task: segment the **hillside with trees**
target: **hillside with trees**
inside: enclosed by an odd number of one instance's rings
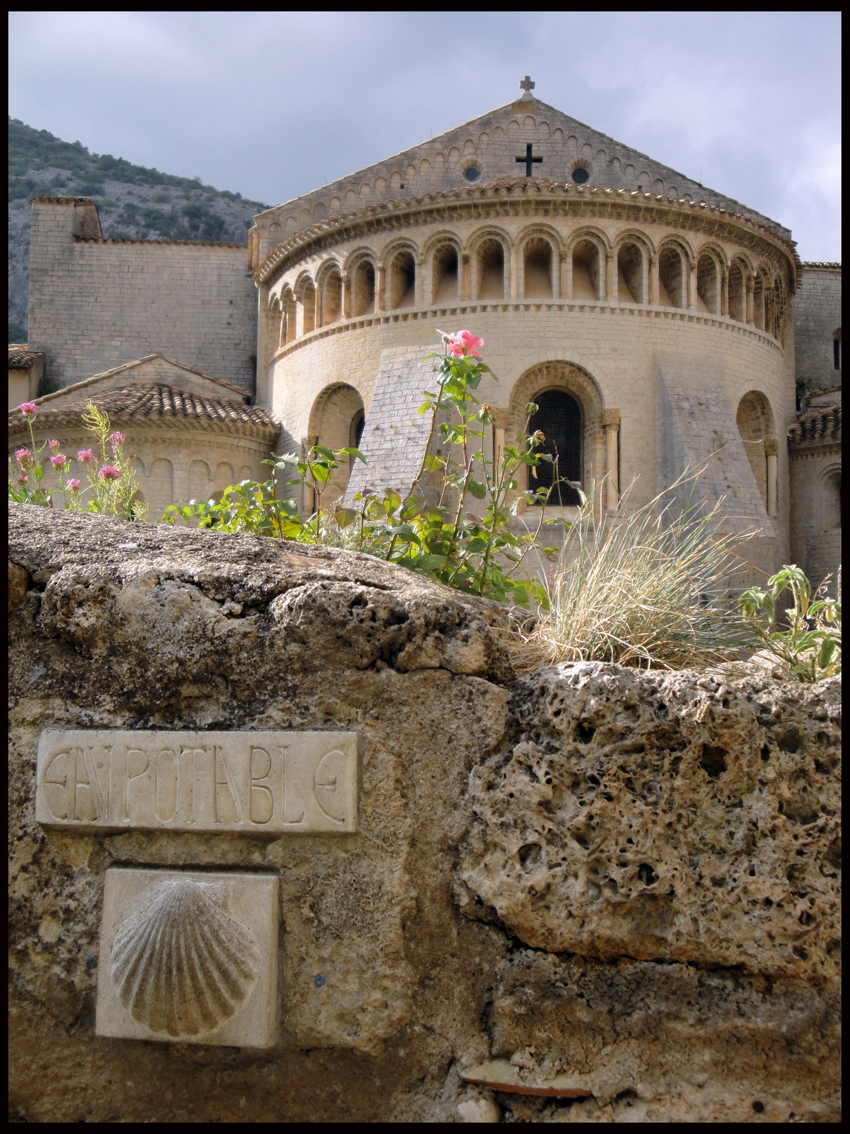
[[[45,130],[37,130],[9,117],[9,342],[26,342],[31,211],[30,202],[33,196],[91,196],[97,205],[104,237],[117,239],[176,240],[245,243],[255,214],[269,207],[263,203],[242,198],[239,192],[220,191],[195,179],[170,175],[108,155],[91,154],[81,142],[67,143]]]

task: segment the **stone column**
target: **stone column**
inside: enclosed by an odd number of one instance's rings
[[[745,318],[746,323],[752,325],[754,322],[754,281],[752,277],[748,277],[745,285],[746,289]]]
[[[602,424],[606,432],[606,505],[609,512],[615,511],[619,503],[619,450],[618,437],[621,417],[619,409],[604,409],[602,413]]]
[[[616,271],[616,264],[613,251],[608,251],[606,255],[606,295],[600,295],[600,299],[607,297],[610,302],[616,302],[618,294]]]
[[[314,330],[322,326],[323,305],[323,299],[322,292],[325,288],[320,289],[318,285],[314,289],[314,313],[313,324]]]
[[[696,310],[697,306],[697,266],[696,262],[691,262],[688,275],[688,288],[687,305],[689,310]]]
[[[767,465],[767,511],[769,516],[775,516],[777,512],[778,466],[778,443],[776,439],[769,438],[764,441]]]
[[[650,303],[649,294],[649,263],[646,256],[642,256],[641,265],[641,303],[646,304]]]
[[[564,297],[567,302],[572,302],[573,298],[573,256],[567,253],[566,260],[566,283]]]
[[[342,274],[341,295],[340,299],[341,307],[341,319],[347,319],[351,317],[350,311],[351,307],[351,275],[349,271]]]
[[[552,295],[553,299],[560,299],[562,293],[561,288],[561,264],[560,255],[556,261],[554,253],[551,262],[551,277]]]
[[[728,273],[724,272],[721,277],[720,315],[729,318],[729,282]]]
[[[659,265],[657,256],[652,255],[650,259],[649,272],[649,300],[650,304],[657,305],[659,301]]]
[[[517,254],[515,246],[512,246],[510,253],[510,272],[511,276],[510,283],[510,299],[516,299],[518,295],[517,264]]]
[[[420,259],[415,265],[414,294],[414,305],[418,308],[424,305],[424,280],[423,276],[424,262]]]
[[[570,293],[568,290],[568,267],[569,259],[565,250],[562,249],[560,254],[559,269],[558,275],[559,277],[559,298],[563,299],[567,299]]]
[[[462,282],[460,299],[467,301],[470,299],[471,291],[471,270],[470,257],[468,253],[462,253]]]
[[[377,266],[375,293],[375,301],[374,308],[376,313],[391,309],[390,297],[386,295],[387,283],[387,275],[385,267],[382,263]]]

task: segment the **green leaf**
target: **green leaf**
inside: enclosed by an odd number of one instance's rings
[[[826,637],[822,643],[818,661],[820,668],[826,668],[835,652],[836,646],[835,640],[830,637]]]
[[[339,508],[335,510],[335,518],[339,528],[343,529],[349,526],[357,519],[357,512],[352,509],[346,508]]]
[[[468,483],[468,489],[473,496],[478,499],[483,499],[486,495],[486,488],[484,484],[475,480],[474,478],[470,477]]]

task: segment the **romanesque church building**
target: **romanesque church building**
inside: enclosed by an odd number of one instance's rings
[[[16,405],[31,395],[42,370],[62,388],[39,399],[38,434],[58,438],[69,453],[84,442],[80,416],[91,399],[127,434],[152,520],[169,502],[216,495],[230,482],[267,476],[264,458],[318,441],[332,448],[358,443],[369,464],[355,464],[349,488],[409,488],[426,442],[423,417],[416,415],[430,373],[419,360],[440,346],[438,332],[466,328],[485,339],[484,355],[495,375],[479,393],[496,411],[485,445],[494,453],[524,428],[527,402],[540,406],[532,423],[557,445],[562,482],[553,496],[554,514],[571,515],[578,483],[609,511],[631,484],[630,504],[643,504],[688,468],[704,467],[695,494],[709,508],[722,497],[726,528],[760,530],[749,546],[753,564],[766,571],[796,561],[817,581],[840,564],[840,264],[801,262],[788,228],[598,132],[534,97],[527,78],[520,98],[413,148],[256,216],[245,246],[103,239],[95,203],[84,197],[33,199],[28,344],[10,347],[10,443],[17,448],[24,436]]]

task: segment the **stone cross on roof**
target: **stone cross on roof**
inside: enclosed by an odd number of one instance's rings
[[[535,88],[536,84],[531,80],[529,75],[526,75],[523,81],[521,81],[519,85],[523,89],[524,93],[522,97],[524,99],[531,99],[531,90]]]

